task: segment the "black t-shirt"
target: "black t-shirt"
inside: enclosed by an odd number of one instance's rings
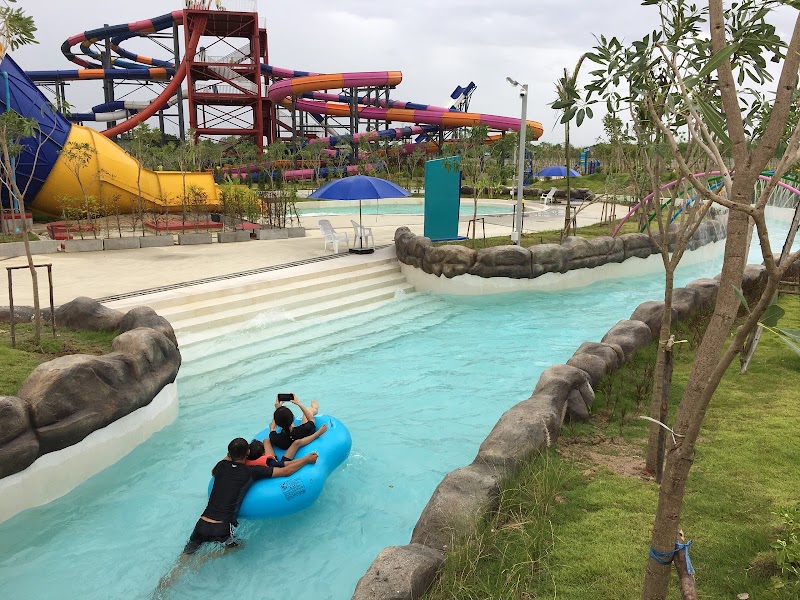
[[[207,507],[203,513],[204,517],[237,525],[237,516],[242,500],[253,481],[272,477],[273,468],[264,466],[247,466],[227,460],[222,460],[213,468],[212,473],[215,479],[209,499]]]
[[[301,439],[310,436],[316,432],[316,425],[311,420],[294,427],[291,431],[283,430],[279,433],[275,431],[269,433],[269,438],[270,442],[273,446],[284,450],[288,449],[291,444],[294,440]]]

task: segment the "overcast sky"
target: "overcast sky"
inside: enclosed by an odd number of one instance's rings
[[[546,105],[554,100],[554,82],[566,67],[572,69],[580,55],[594,45],[594,35],[606,34],[632,41],[657,25],[657,11],[652,7],[642,7],[639,0],[445,0],[405,0],[401,2],[380,2],[373,0],[296,0],[292,2],[258,0],[259,14],[266,19],[269,41],[269,60],[273,66],[320,72],[401,70],[405,80],[391,93],[394,99],[442,105],[456,85],[478,84],[469,110],[507,116],[519,116],[521,106],[518,95],[505,80],[508,75],[529,86],[528,118],[544,124],[543,142],[563,142],[563,126],[557,125],[558,115]],[[60,53],[60,44],[73,34],[105,24],[125,23],[157,16],[181,7],[181,1],[138,0],[134,2],[24,0],[24,9],[37,21],[39,45],[16,50],[14,57],[27,70],[76,68]],[[103,101],[98,83],[76,82],[69,87],[68,99],[79,113]],[[603,133],[598,116],[572,132],[573,144],[590,145]],[[152,45],[142,46],[140,42],[127,47],[153,55]]]

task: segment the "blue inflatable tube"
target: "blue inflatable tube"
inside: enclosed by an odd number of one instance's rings
[[[313,452],[318,452],[318,459],[316,463],[304,466],[292,476],[255,481],[250,487],[242,503],[239,514],[239,519],[255,519],[279,517],[289,515],[305,509],[312,505],[320,495],[328,476],[348,457],[352,444],[352,438],[346,427],[336,418],[326,415],[318,415],[314,418],[318,428],[327,423],[328,429],[324,434],[300,450],[294,458],[299,458]],[[255,435],[253,439],[263,440],[269,436],[269,427]],[[275,448],[277,459],[283,456],[283,450]],[[209,495],[213,484],[213,477],[209,486]],[[300,419],[296,419],[295,424],[300,425]]]

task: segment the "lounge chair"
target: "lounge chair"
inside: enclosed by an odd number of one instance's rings
[[[555,193],[557,189],[556,187],[552,187],[547,193],[542,193],[541,199],[545,205],[553,203]]]
[[[374,237],[370,228],[361,226],[358,222],[351,220],[354,231],[353,247],[355,248],[356,246],[369,248],[368,238],[372,238],[372,248],[375,247]],[[360,239],[361,244],[358,243]]]
[[[319,219],[319,225],[320,229],[324,237],[324,250],[327,250],[328,243],[332,244],[333,251],[337,254],[339,253],[339,243],[344,242],[349,250],[349,241],[347,232],[336,232],[328,219]]]

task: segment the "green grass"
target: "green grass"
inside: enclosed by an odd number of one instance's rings
[[[485,238],[477,236],[475,240],[469,239],[434,243],[433,246],[452,245],[460,245],[475,249],[486,248],[511,244],[510,236],[497,236]],[[560,244],[560,230],[548,230],[523,234],[521,244],[524,248],[540,244]],[[577,235],[586,239],[592,239],[603,236],[609,236],[617,226],[618,221],[603,223],[599,223],[577,228]],[[621,227],[620,234],[638,232],[637,224],[630,220]]]
[[[551,528],[550,543],[526,548],[524,536],[518,532],[491,531],[490,521],[448,553],[443,578],[428,598],[478,598],[517,599],[550,598],[639,599],[657,496],[657,484],[638,476],[643,464],[648,425],[636,417],[648,413],[650,368],[655,354],[654,346],[639,353],[634,361],[599,385],[592,423],[565,426],[557,450],[538,458],[505,485],[511,489],[541,487],[521,509],[534,533]],[[729,599],[746,592],[752,600],[771,597],[769,576],[774,560],[770,547],[780,529],[779,508],[798,505],[800,473],[796,466],[800,450],[800,417],[796,405],[800,383],[800,358],[766,331],[746,375],[739,374],[737,360],[723,379],[707,413],[687,487],[682,527],[694,544],[690,553],[695,567],[699,596],[704,599]],[[679,328],[677,338],[690,341],[677,347],[671,399],[674,407],[682,395],[702,326],[696,322]],[[780,304],[788,311],[779,326],[800,329],[800,297],[783,297]],[[503,583],[500,574],[525,571],[527,576]],[[677,589],[671,589],[670,598],[680,598]],[[468,569],[470,561],[481,568]]]
[[[103,354],[111,351],[111,342],[118,333],[111,331],[75,331],[60,327],[56,331],[57,337],[53,338],[48,322],[44,322],[41,343],[38,349],[33,343],[33,325],[29,323],[15,325],[17,348],[11,348],[10,327],[9,323],[0,323],[0,395],[15,395],[24,379],[40,364],[57,357],[72,354]]]
[[[20,242],[24,240],[22,234],[13,234],[15,235],[7,234],[0,234],[0,243],[5,243]],[[40,240],[39,236],[29,231],[28,236],[29,241],[36,241]]]
[[[596,173],[589,175],[570,178],[570,187],[572,190],[580,188],[586,188],[598,194],[615,191],[617,193],[622,193],[627,188],[630,181],[630,175],[626,173],[624,174],[617,174],[610,176],[605,173]],[[566,178],[558,178],[550,180],[539,180],[529,186],[549,190],[551,186],[560,189],[566,189],[567,183]]]

